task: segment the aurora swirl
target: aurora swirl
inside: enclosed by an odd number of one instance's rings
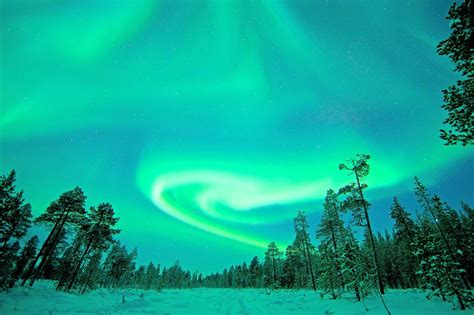
[[[417,207],[410,192],[413,175],[418,175],[434,190],[456,206],[459,200],[472,201],[473,179],[468,175],[474,171],[472,148],[445,147],[437,137],[443,118],[441,90],[457,78],[448,59],[436,55],[436,44],[450,32],[444,17],[451,1],[331,1],[98,1],[93,5],[80,1],[4,1],[1,7],[1,52],[0,155],[2,172],[15,167],[19,183],[37,216],[57,194],[78,184],[86,191],[89,206],[106,199],[114,205],[120,218],[121,240],[129,246],[137,246],[144,261],[157,257],[166,264],[178,258],[194,268],[210,271],[257,254],[270,240],[285,245],[292,239],[292,218],[299,208],[309,213],[311,226],[315,225],[326,190],[344,185],[351,178],[337,169],[338,164],[356,153],[367,152],[373,156],[368,193],[373,204],[374,225],[379,229],[390,228],[388,204],[396,193],[413,213]],[[208,262],[215,252],[225,253]]]

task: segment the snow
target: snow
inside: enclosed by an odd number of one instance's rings
[[[348,298],[333,300],[326,298],[322,299],[319,292],[286,290],[272,291],[268,296],[263,289],[204,289],[165,290],[161,292],[125,289],[111,290],[100,289],[83,295],[55,291],[54,283],[46,281],[38,281],[33,288],[27,287],[17,287],[7,292],[0,293],[0,314],[134,314],[228,314],[320,314],[324,315],[337,314],[387,314],[377,296],[371,296],[366,299],[366,305],[370,311],[366,312],[362,303],[357,303]],[[392,314],[417,315],[427,314],[431,315],[452,314],[471,314],[472,310],[463,312],[452,310],[452,304],[436,300],[427,300],[424,293],[416,290],[388,290],[385,296],[386,302]],[[122,304],[122,296],[126,297]]]

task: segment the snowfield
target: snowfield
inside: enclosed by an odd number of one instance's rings
[[[356,303],[350,299],[331,300],[327,298],[322,299],[319,292],[286,290],[274,291],[267,295],[263,289],[205,289],[165,290],[161,292],[137,290],[119,290],[111,291],[102,289],[83,295],[79,295],[72,293],[56,292],[52,282],[44,281],[38,281],[33,288],[27,287],[17,287],[7,292],[0,293],[0,314],[130,314],[213,314],[321,314],[326,315],[335,314],[387,314],[377,296],[372,296],[365,300],[369,312],[365,311],[363,303]],[[451,304],[437,300],[427,300],[422,292],[411,290],[389,290],[385,296],[386,302],[393,315],[407,315],[414,314],[418,315],[459,314],[473,314],[473,310],[463,311],[454,311]],[[124,295],[125,302],[121,303]]]

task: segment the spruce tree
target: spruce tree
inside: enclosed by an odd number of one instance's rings
[[[336,256],[333,247],[326,243],[324,243],[319,246],[320,260],[320,274],[318,278],[318,287],[322,289],[323,294],[329,294],[332,299],[336,299],[340,294],[337,290],[341,287],[342,273],[340,268],[334,268],[335,264],[339,265],[339,261],[334,257]]]
[[[364,297],[365,290],[364,289],[368,284],[363,282],[364,276],[367,272],[365,264],[363,262],[361,249],[350,229],[346,229],[343,237],[342,244],[341,254],[339,258],[339,263],[344,280],[345,286],[347,290],[353,290],[358,301],[361,301]]]
[[[391,209],[390,215],[395,221],[394,228],[393,245],[396,249],[394,255],[401,273],[400,285],[404,288],[413,287],[418,287],[418,282],[415,275],[415,273],[420,260],[415,257],[415,239],[418,229],[415,223],[408,212],[405,209],[399,202],[395,196]]]
[[[453,262],[459,263],[460,261],[457,256],[458,253],[453,246],[450,241],[446,231],[452,229],[450,226],[450,222],[446,219],[440,199],[436,196],[432,198],[427,189],[416,176],[415,179],[415,194],[419,202],[432,219],[442,241],[442,244],[451,258]],[[467,280],[464,274],[459,274],[466,289],[470,290],[471,288],[470,284]],[[466,269],[463,265],[463,269],[466,270]]]
[[[416,244],[417,249],[416,254],[421,260],[420,267],[418,273],[422,278],[423,287],[428,290],[428,298],[434,296],[438,296],[445,300],[453,296],[459,305],[460,309],[466,309],[473,301],[471,292],[464,287],[462,275],[465,271],[460,267],[459,263],[453,260],[446,246],[443,246],[444,241],[431,222],[424,216],[421,220],[420,226],[421,232],[417,235]]]
[[[401,238],[405,238],[409,243],[413,243],[416,231],[416,226],[415,222],[411,219],[410,215],[399,202],[395,196],[392,205],[390,214],[393,220],[395,220],[394,229],[395,236]]]

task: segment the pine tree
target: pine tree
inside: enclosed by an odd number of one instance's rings
[[[2,266],[0,274],[0,288],[6,288],[10,282],[17,279],[11,278],[19,245],[18,241],[24,236],[31,225],[31,205],[24,202],[23,191],[17,192],[15,186],[16,174],[13,169],[8,176],[4,175],[0,177],[0,266]]]
[[[112,227],[118,222],[118,218],[114,217],[115,213],[113,207],[108,203],[102,203],[96,208],[92,206],[89,213],[90,223],[90,228],[85,235],[85,248],[80,258],[75,265],[74,269],[66,289],[70,290],[74,285],[82,265],[88,257],[92,250],[105,250],[113,242],[112,236],[120,232]]]
[[[370,155],[364,154],[358,154],[355,159],[348,160],[347,164],[339,164],[339,170],[347,170],[354,174],[356,181],[340,189],[340,194],[347,195],[343,208],[351,210],[354,218],[358,224],[366,227],[370,242],[374,266],[376,270],[379,289],[381,294],[385,294],[378,258],[378,254],[376,248],[370,220],[368,212],[370,206],[369,202],[365,199],[363,192],[368,186],[364,183],[361,183],[361,180],[366,177],[369,173],[370,168],[367,162],[370,158]]]
[[[52,280],[59,280],[60,275],[59,271],[61,266],[61,255],[65,250],[68,246],[68,238],[67,232],[64,227],[59,233],[57,239],[57,243],[45,261],[40,273],[39,271],[37,277],[40,278]]]
[[[146,269],[145,280],[145,284],[144,288],[145,290],[149,290],[155,288],[157,288],[156,287],[158,283],[158,277],[159,275],[155,266],[153,263],[154,262],[150,262],[147,267]]]
[[[132,270],[132,266],[135,269],[132,259],[134,260],[135,252],[129,254],[124,246],[122,246],[118,240],[113,245],[108,254],[103,264],[103,266],[105,277],[103,287],[107,287],[116,288],[120,286],[124,283],[130,284],[125,278],[131,276]]]
[[[199,274],[198,270],[197,270],[192,273],[192,281],[191,279],[192,286],[190,287],[195,288],[196,288],[200,286],[200,285],[198,281]],[[227,269],[224,269],[223,280],[224,285],[223,286],[224,288],[228,288],[228,284],[226,280],[227,280]]]
[[[385,231],[385,235],[383,235],[379,232],[377,237],[376,246],[379,253],[380,263],[381,268],[384,281],[390,288],[399,288],[401,281],[402,277],[400,267],[400,262],[395,260],[396,254],[396,248],[393,239],[386,229]],[[407,257],[403,259],[410,259]]]
[[[19,258],[16,262],[16,265],[10,281],[10,288],[13,287],[17,280],[20,279],[25,269],[31,262],[34,258],[36,254],[37,248],[39,241],[38,237],[35,235],[28,240],[25,245],[21,253]]]
[[[247,265],[246,262],[244,262],[242,263],[241,276],[241,287],[244,288],[248,287],[250,281],[249,280],[249,270]]]
[[[41,274],[45,267],[47,262],[51,260],[52,255],[55,251],[65,227],[70,224],[80,226],[82,221],[84,220],[85,212],[84,206],[86,198],[81,188],[77,187],[74,189],[64,193],[56,200],[52,202],[45,212],[34,221],[38,223],[54,224],[46,240],[28,270],[25,278],[22,283],[23,286],[30,277],[30,285],[33,285],[38,276]],[[36,265],[41,257],[41,262],[36,269]]]
[[[307,276],[304,259],[303,255],[301,255],[301,251],[291,244],[286,248],[286,259],[283,260],[282,273],[282,286],[286,288],[299,288],[306,287],[307,281]]]
[[[87,219],[81,227],[77,232],[73,241],[65,250],[60,261],[58,272],[60,276],[56,287],[56,291],[62,289],[66,286],[72,275],[74,270],[74,267],[78,262],[80,258],[82,248],[84,247],[85,239],[87,232],[90,227],[90,223]]]
[[[170,288],[174,288],[181,289],[183,285],[184,272],[183,271],[179,261],[177,260],[174,264],[173,266],[168,269],[169,277],[169,286]]]
[[[311,243],[308,232],[309,226],[307,222],[305,213],[303,211],[299,211],[294,221],[294,225],[296,236],[293,247],[300,251],[303,255],[307,271],[307,275],[310,277],[312,288],[316,292],[316,285],[314,273],[313,268],[313,254],[315,250],[313,245]]]
[[[461,206],[462,211],[460,215],[460,222],[462,234],[461,238],[464,246],[463,253],[469,263],[466,265],[470,266],[474,265],[474,209],[467,204],[462,201]],[[466,276],[467,276],[470,283],[474,283],[474,268],[468,268]]]
[[[338,243],[340,243],[342,234],[344,229],[343,222],[340,218],[338,212],[339,202],[337,198],[337,194],[331,189],[328,189],[326,197],[323,206],[324,210],[321,219],[320,223],[316,232],[316,237],[325,245],[331,245],[332,249],[328,251],[326,248],[326,253],[331,253],[332,257],[324,256],[321,252],[321,257],[332,260],[333,265],[339,276],[339,280],[335,282],[335,285],[344,287],[344,280],[342,276],[341,269],[338,261],[339,255]]]
[[[418,198],[418,202],[421,204],[425,211],[429,213],[434,223],[441,238],[442,242],[447,252],[450,256],[453,262],[459,263],[459,260],[456,256],[457,251],[455,251],[453,246],[450,242],[446,230],[448,229],[452,229],[448,220],[446,219],[440,199],[436,196],[432,199],[426,188],[416,176],[415,178],[415,194]],[[463,274],[460,275],[466,289],[470,290],[471,286]]]
[[[418,287],[418,282],[415,275],[417,267],[419,264],[419,259],[416,258],[414,254],[415,250],[415,237],[417,233],[417,227],[415,223],[411,218],[409,213],[401,205],[395,196],[391,209],[391,217],[395,220],[393,244],[396,248],[393,259],[398,262],[398,267],[400,268],[401,276],[401,285],[403,288],[414,287]]]
[[[80,280],[79,278],[80,287],[79,291],[82,295],[88,289],[95,289],[100,281],[101,273],[101,268],[100,264],[102,256],[102,250],[98,249],[93,252],[90,259],[85,267]]]
[[[136,269],[136,259],[138,255],[138,251],[135,247],[129,254],[125,247],[122,248],[123,257],[121,257],[119,268],[123,273],[119,276],[119,286],[125,288],[129,287],[133,287],[134,283],[133,282],[133,275]]]
[[[465,227],[462,223],[460,214],[446,203],[442,201],[436,194],[432,199],[434,211],[439,219],[440,226],[446,231],[446,238],[451,247],[454,251],[455,260],[466,270],[471,269],[469,273],[462,274],[467,284],[466,288],[470,288],[470,283],[469,279],[471,274],[473,273],[472,269],[467,267],[474,265],[474,262],[468,254],[468,245],[470,236],[466,232]]]
[[[240,265],[236,265],[233,274],[233,280],[232,278],[233,284],[233,288],[241,288],[241,280],[242,268]],[[217,282],[213,285],[217,286]]]
[[[166,267],[164,267],[162,273],[160,287],[163,288],[168,288],[169,286],[169,280],[168,271]]]
[[[252,260],[249,267],[250,281],[249,285],[254,288],[261,287],[261,268],[258,257],[256,255]],[[267,260],[266,258],[265,261]]]
[[[282,257],[282,252],[278,248],[278,246],[272,241],[268,246],[267,252],[266,250],[265,254],[265,258],[263,267],[265,279],[266,279],[265,286],[266,287],[278,288],[280,285],[280,264]]]
[[[134,285],[131,286],[135,288],[137,289],[140,288],[140,289],[144,289],[146,281],[146,268],[144,265],[140,265],[142,266],[139,266],[134,274],[133,279]]]
[[[459,81],[455,84],[442,91],[444,96],[444,103],[442,108],[448,111],[448,117],[443,123],[449,124],[452,129],[447,131],[441,130],[441,138],[446,141],[445,145],[452,145],[461,144],[465,146],[474,144],[474,64],[473,60],[474,52],[474,36],[472,31],[474,28],[474,2],[471,0],[466,0],[458,6],[455,2],[450,8],[447,18],[450,22],[450,27],[452,31],[448,38],[439,43],[437,50],[440,55],[447,55],[455,65],[455,71],[460,73],[468,78]]]
[[[0,289],[6,289],[13,280],[12,277],[12,273],[14,269],[14,262],[18,259],[17,254],[20,247],[19,242],[15,241],[14,243],[8,245],[8,249],[3,251],[2,255],[0,258],[0,266],[1,264],[0,273]]]

